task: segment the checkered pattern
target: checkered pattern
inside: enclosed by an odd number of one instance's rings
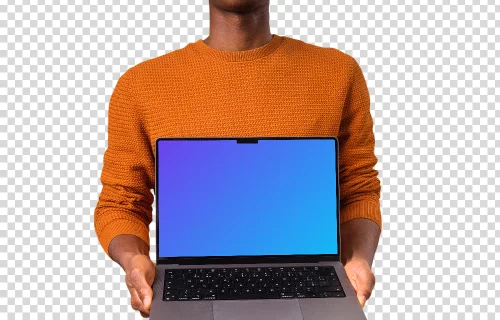
[[[500,153],[498,97],[499,33],[498,6],[493,4],[457,5],[329,5],[316,2],[312,5],[271,4],[271,31],[323,46],[336,47],[355,57],[363,69],[371,94],[379,172],[382,186],[383,233],[373,267],[377,278],[375,289],[365,308],[368,319],[494,319],[500,308],[495,298],[500,295],[498,270],[500,263],[498,233],[500,216],[496,215]],[[142,319],[131,309],[122,269],[105,256],[97,241],[93,228],[93,212],[101,186],[99,178],[106,141],[107,108],[114,85],[121,74],[135,64],[178,48],[207,35],[209,30],[208,4],[170,5],[20,5],[10,1],[10,5],[0,5],[0,234],[0,319]],[[156,259],[154,243],[151,248],[151,258]],[[156,233],[152,223],[151,236]]]

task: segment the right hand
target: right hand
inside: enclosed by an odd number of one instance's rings
[[[151,261],[150,257],[142,254],[135,254],[129,258],[124,267],[124,270],[126,274],[126,284],[131,296],[131,305],[134,310],[140,311],[141,316],[145,318],[149,317],[150,308],[153,297],[152,285],[154,281],[156,268],[156,264]]]

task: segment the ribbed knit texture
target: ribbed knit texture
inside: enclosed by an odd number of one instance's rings
[[[103,186],[95,211],[95,231],[106,255],[110,241],[119,234],[134,234],[150,244],[149,225],[152,221],[152,208],[155,179],[155,141],[158,137],[291,136],[337,136],[339,140],[340,214],[341,223],[357,218],[365,218],[375,221],[381,229],[380,194],[381,186],[375,166],[373,122],[370,111],[370,97],[362,70],[355,59],[337,49],[316,46],[299,40],[275,34],[270,42],[256,49],[234,52],[222,51],[209,46],[201,39],[182,48],[143,62],[127,70],[119,79],[110,99],[108,118],[108,146],[105,152],[101,180]]]

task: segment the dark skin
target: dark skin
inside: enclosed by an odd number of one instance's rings
[[[357,218],[348,221],[342,224],[340,229],[341,235],[341,260],[344,265],[346,273],[357,295],[359,302],[363,308],[365,304],[370,297],[375,284],[375,277],[371,269],[375,252],[377,248],[381,232],[380,228],[374,221],[363,218]]]
[[[203,41],[209,46],[224,51],[242,51],[260,47],[270,41],[272,37],[269,21],[269,0],[210,0],[210,35]],[[377,224],[369,219],[357,218],[346,222],[341,225],[341,259],[347,274],[357,294],[359,302],[363,306],[370,296],[375,284],[375,277],[371,269],[373,260],[378,244],[381,231]],[[155,265],[149,257],[149,246],[140,238],[133,235],[124,234],[113,238],[109,246],[110,257],[122,267],[126,274],[126,283],[131,296],[131,305],[133,309],[139,311],[143,317],[149,317],[151,302],[153,297],[152,286],[155,275]]]

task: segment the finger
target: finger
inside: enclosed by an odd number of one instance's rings
[[[144,318],[148,318],[149,317],[149,313],[148,313],[141,311],[140,312],[141,316]]]
[[[130,274],[130,282],[133,286],[137,292],[138,296],[142,303],[142,305],[140,308],[141,311],[148,312],[150,308],[152,299],[152,288],[147,282],[143,273],[138,269],[133,269]]]

